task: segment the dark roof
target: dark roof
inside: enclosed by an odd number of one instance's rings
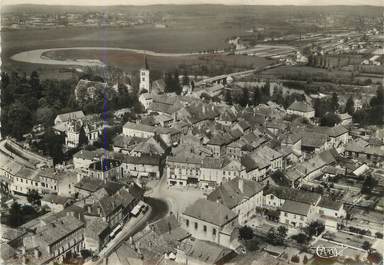
[[[93,178],[83,178],[76,184],[75,185],[76,188],[88,191],[93,193],[102,188],[105,188],[110,195],[116,192],[124,186],[120,183],[108,181],[106,183],[102,180],[97,179]]]
[[[224,183],[219,186],[207,196],[207,199],[214,202],[219,202],[224,205],[230,209],[232,209],[242,203],[243,201],[253,197],[255,195],[263,190],[264,186],[254,181],[236,178]]]
[[[264,190],[263,195],[272,194],[281,199],[295,201],[304,203],[315,204],[321,197],[321,195],[317,193],[285,187],[279,187],[270,185]]]
[[[69,203],[74,200],[68,197],[61,196],[54,194],[47,194],[43,196],[41,200],[44,201],[56,204],[65,205],[67,203]]]
[[[159,166],[160,162],[160,157],[158,156],[151,156],[147,155],[137,156],[124,155],[122,158],[122,162],[128,164],[144,165],[148,165]]]
[[[310,204],[295,201],[287,200],[286,200],[281,208],[281,211],[304,216],[307,216],[308,213],[310,208]]]
[[[102,171],[104,172],[120,166],[121,164],[122,163],[118,160],[112,159],[102,159],[102,160],[94,162],[89,165],[89,169],[98,171]]]
[[[344,204],[340,201],[335,200],[328,197],[322,197],[318,205],[318,207],[326,208],[334,210],[339,210],[343,205]]]
[[[186,208],[183,214],[204,221],[218,226],[222,226],[226,224],[238,216],[227,207],[220,203],[204,199],[198,199],[195,203]]]

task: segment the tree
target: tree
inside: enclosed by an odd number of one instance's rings
[[[330,104],[333,112],[337,111],[339,107],[338,98],[338,97],[336,92],[334,92],[333,91],[331,100]]]
[[[33,123],[32,112],[24,105],[21,102],[17,101],[16,103],[12,104],[6,112],[5,114],[6,124],[9,135],[10,135],[16,138],[17,140],[21,140],[23,135],[24,134],[31,131]]]
[[[301,234],[294,235],[290,237],[298,243],[301,244],[307,244],[308,240],[309,242],[309,237],[305,234],[303,233],[299,233]]]
[[[362,186],[361,191],[362,194],[369,194],[371,193],[373,188],[377,185],[378,181],[370,175],[368,175],[365,180]]]
[[[29,83],[33,91],[36,93],[38,99],[39,98],[42,96],[42,92],[41,89],[39,76],[37,72],[38,71],[32,71],[32,74],[31,72]]]
[[[23,217],[21,207],[17,202],[14,202],[11,206],[9,213],[8,222],[10,226],[12,226],[16,227],[22,224],[23,222]]]
[[[32,204],[36,204],[40,205],[40,201],[41,197],[40,196],[36,190],[32,189],[33,190],[29,190],[27,194],[27,198],[28,202]]]
[[[325,225],[322,223],[318,221],[312,221],[308,226],[304,228],[305,233],[311,238],[313,236],[317,236],[321,234],[325,229]]]
[[[36,121],[39,125],[40,123],[45,125],[48,126],[52,125],[55,117],[55,114],[52,108],[45,106],[47,107],[41,107],[36,110]]]
[[[284,227],[285,228],[280,228],[284,226],[279,226],[278,231],[276,231],[274,227],[270,228],[270,229],[267,234],[268,240],[267,238],[269,244],[276,245],[282,245],[287,234],[287,229]]]
[[[369,251],[371,247],[371,243],[367,241],[364,241],[362,245],[362,249],[363,249],[367,251]]]
[[[64,157],[62,148],[65,141],[64,137],[65,136],[56,134],[53,130],[49,129],[45,133],[41,142],[40,143],[40,149],[44,151],[44,153],[49,155],[53,160],[54,164],[61,163]]]
[[[331,127],[335,126],[335,125],[340,123],[341,121],[340,117],[337,114],[333,113],[326,113],[320,120],[320,125],[323,126]]]
[[[253,238],[254,237],[254,233],[251,227],[247,226],[242,226],[241,228],[240,226],[239,233],[239,239],[244,240],[249,240]]]
[[[184,72],[182,80],[182,85],[189,85],[190,83],[189,77],[187,73],[188,72]]]
[[[232,99],[231,91],[229,90],[224,90],[224,100],[227,105],[231,105],[233,104]]]
[[[242,94],[239,101],[239,104],[243,107],[247,106],[247,105],[249,101],[249,95],[248,90],[247,88],[243,88],[242,90]]]
[[[349,114],[349,115],[353,115],[353,114],[355,110],[353,97],[351,97],[353,96],[349,97],[346,103],[345,110],[345,112]]]
[[[285,240],[285,239],[287,236],[288,229],[284,226],[279,226],[277,230],[278,232],[279,237],[283,240]]]

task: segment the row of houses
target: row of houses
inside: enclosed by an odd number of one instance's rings
[[[80,254],[84,250],[90,251],[96,255],[113,237],[116,230],[123,226],[127,221],[139,214],[136,208],[141,207],[141,203],[143,196],[143,191],[136,184],[123,185],[116,182],[106,182],[93,179],[83,179],[81,182],[77,183],[75,188],[79,196],[80,200],[75,201],[58,195],[53,195],[45,196],[42,200],[43,206],[47,203],[52,207],[50,212],[26,223],[17,228],[17,236],[5,242],[2,247],[7,247],[8,255],[5,262],[10,264],[17,263],[21,260],[27,261],[32,264],[44,264],[68,262],[73,257]]]
[[[303,228],[308,225],[311,221],[318,220],[322,221],[329,230],[336,231],[340,222],[346,215],[343,203],[335,201],[330,198],[322,196],[316,193],[284,187],[265,185],[256,182],[239,178],[235,178],[220,185],[208,195],[206,199],[200,199],[186,209],[183,213],[180,222],[182,227],[196,239],[208,241],[233,249],[236,245],[237,238],[235,235],[236,228],[240,225],[246,225],[257,215],[263,214],[268,218],[272,218],[284,225],[295,228]]]

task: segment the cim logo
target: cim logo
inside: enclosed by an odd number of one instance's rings
[[[315,248],[314,247],[317,256],[321,258],[333,258],[341,256],[343,252],[347,247],[341,246],[343,247],[327,247],[320,245]]]

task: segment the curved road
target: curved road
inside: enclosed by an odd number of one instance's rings
[[[89,66],[101,66],[105,64],[97,60],[90,60],[84,59],[74,60],[70,59],[64,60],[57,60],[42,56],[46,52],[52,51],[75,50],[96,50],[125,51],[129,52],[138,53],[151,56],[168,57],[180,57],[185,56],[196,55],[200,53],[161,53],[152,51],[135,49],[123,48],[99,47],[75,47],[71,48],[59,48],[43,49],[39,49],[21,52],[11,56],[12,60],[20,62],[40,64],[57,65],[66,65]]]

